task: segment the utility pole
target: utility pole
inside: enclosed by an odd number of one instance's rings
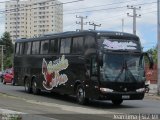
[[[16,12],[16,41],[18,37],[18,14],[19,10],[18,6],[19,0],[15,0],[17,1],[16,7],[17,5]]]
[[[133,15],[131,15],[128,13],[126,14],[130,17],[133,17],[133,34],[137,35],[136,34],[136,19],[137,17],[141,17],[140,13],[139,15],[137,15],[136,10],[140,10],[142,8],[140,6],[138,7],[131,6],[127,5],[128,10],[129,9],[132,9],[133,11]]]
[[[124,19],[122,19],[122,32],[124,32]]]
[[[101,24],[98,25],[98,24],[93,23],[89,22],[89,26],[90,25],[94,26],[94,30],[96,30],[96,27],[101,27]]]
[[[84,23],[84,19],[87,19],[87,16],[83,17],[84,16],[77,16],[76,14],[76,18],[80,18],[80,22],[77,22],[76,20],[76,24],[80,24],[81,26],[81,31],[83,31],[83,25],[86,25],[87,23],[88,22]]]
[[[157,36],[158,50],[158,73],[157,86],[157,92],[160,96],[160,0],[157,0],[157,20],[158,18],[157,23],[157,29],[158,27],[157,32]]]
[[[1,52],[1,58],[2,56],[1,61],[1,70],[2,72],[4,67],[3,62],[3,53],[4,45],[0,45],[1,49],[2,47]]]

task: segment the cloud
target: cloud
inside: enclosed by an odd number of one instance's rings
[[[97,29],[101,30],[122,31],[122,17],[124,20],[124,32],[133,33],[133,18],[127,16],[127,13],[130,13],[130,15],[133,15],[133,10],[131,9],[127,9],[127,5],[132,5],[137,7],[141,6],[141,9],[136,11],[137,15],[141,14],[141,17],[136,19],[137,23],[137,35],[140,37],[142,44],[145,48],[150,48],[147,46],[151,43],[152,43],[151,47],[155,45],[156,43],[156,39],[155,37],[157,33],[155,33],[155,27],[157,23],[157,5],[155,0],[145,1],[147,0],[98,0],[100,1],[94,0],[86,0],[72,4],[67,4],[63,6],[64,8],[64,31],[80,29],[80,25],[76,25],[76,21],[80,21],[81,20],[76,18],[76,15],[87,16],[89,17],[83,21],[88,22],[93,22],[97,24],[102,24],[101,27],[97,27]],[[85,25],[84,24],[84,29],[93,29],[93,26]],[[70,0],[60,0],[61,2],[65,2]],[[149,26],[148,28],[144,30],[145,26]],[[93,11],[91,12],[83,12],[85,11]],[[100,6],[98,7],[92,7],[94,6]],[[123,8],[118,8],[118,7],[122,7]],[[119,4],[115,4],[118,3],[119,1]],[[106,10],[101,10],[104,9]]]
[[[122,31],[122,17],[124,20],[124,31],[127,32],[132,33],[132,30],[133,18],[127,16],[127,13],[133,14],[133,10],[129,9],[127,9],[127,5],[134,5],[137,7],[141,6],[141,10],[137,10],[137,14],[141,14],[141,18],[137,18],[137,34],[141,36],[139,37],[145,38],[142,42],[145,43],[147,40],[144,36],[142,29],[138,29],[141,27],[148,25],[152,26],[153,25],[155,26],[157,23],[157,12],[156,14],[157,9],[157,5],[155,0],[148,0],[150,1],[142,0],[93,0],[83,0],[83,1],[65,4],[63,6],[64,13],[63,20],[63,31],[75,31],[76,29],[80,29],[80,25],[75,23],[77,22],[75,21],[80,21],[80,19],[76,18],[76,15],[81,16],[88,16],[88,18],[83,20],[85,21],[83,22],[93,22],[97,24],[101,24],[101,27],[97,27],[98,30],[103,30]],[[84,25],[84,29],[93,29],[93,26],[88,25]],[[59,1],[64,3],[69,2],[74,0],[59,0]],[[0,21],[1,27],[2,28],[3,27],[4,29],[4,21]],[[148,29],[148,33],[150,32],[152,33],[154,31],[153,28],[149,28],[151,29]],[[0,4],[1,9],[4,9],[4,5]],[[154,37],[152,34],[150,36]],[[4,1],[6,0],[2,0],[0,1]]]
[[[76,15],[86,16],[87,14],[88,18],[83,21],[90,22],[94,22],[98,24],[102,24],[101,28],[98,29],[102,29],[114,28],[118,29],[116,27],[121,30],[121,23],[122,25],[121,19],[124,18],[125,20],[125,25],[127,26],[132,25],[132,19],[131,17],[127,17],[127,14],[125,13],[129,12],[132,14],[133,11],[129,9],[128,10],[126,6],[129,4],[131,5],[133,4],[134,5],[146,3],[146,1],[142,0],[136,1],[138,0],[126,0],[126,2],[125,2],[121,0],[117,0],[116,2],[113,0],[101,0],[99,1],[95,0],[89,1],[90,0],[85,0],[80,2],[68,4],[64,4],[64,31],[68,30],[67,29],[71,30],[75,30],[76,27],[79,28],[81,27],[75,24],[75,23],[81,19],[76,19]],[[151,11],[156,10],[156,4],[143,4],[141,10],[140,10],[136,12],[142,13],[142,17],[138,19],[137,20],[138,24],[156,24],[156,15],[152,13],[148,13],[152,10],[148,8],[155,8]],[[84,26],[84,28],[88,29],[92,27],[90,26]],[[69,0],[59,0],[62,2],[66,2]],[[92,12],[83,12],[85,11],[94,11]],[[94,6],[101,6],[99,7],[92,7]],[[117,7],[124,7],[122,8],[115,8]],[[115,4],[119,2],[121,4]],[[99,10],[101,9],[107,9],[105,10]],[[153,2],[152,0],[148,2]],[[115,9],[110,9],[113,8]],[[81,13],[76,13],[79,12]]]

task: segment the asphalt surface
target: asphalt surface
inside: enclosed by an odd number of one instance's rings
[[[110,101],[93,101],[91,102],[87,105],[78,105],[74,97],[61,95],[50,93],[44,92],[43,91],[41,95],[36,95],[25,93],[24,88],[25,87],[20,86],[4,85],[0,83],[0,109],[11,110],[19,112],[22,112],[23,120],[76,120],[111,120],[116,119],[114,120],[123,119],[133,119],[134,116],[127,116],[130,115],[135,115],[137,116],[137,120],[146,120],[155,119],[159,120],[160,118],[160,99],[154,99],[150,97],[147,97],[143,100],[128,101],[124,101],[122,105],[118,106],[114,106]],[[128,115],[126,116],[117,116],[115,115]],[[155,117],[151,116],[153,115],[157,115]]]

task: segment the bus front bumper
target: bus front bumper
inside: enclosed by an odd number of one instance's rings
[[[100,100],[113,100],[117,99],[128,100],[141,100],[145,97],[144,96],[145,93],[144,92],[140,93],[136,92],[113,92],[109,93],[101,93],[99,97]]]

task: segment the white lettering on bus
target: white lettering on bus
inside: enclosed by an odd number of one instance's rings
[[[105,45],[104,48],[114,50],[118,50],[123,49],[123,50],[127,49],[131,50],[135,50],[137,46],[137,44],[134,44],[136,43],[129,41],[131,42],[125,42],[111,41],[106,39],[103,41],[103,45]]]

